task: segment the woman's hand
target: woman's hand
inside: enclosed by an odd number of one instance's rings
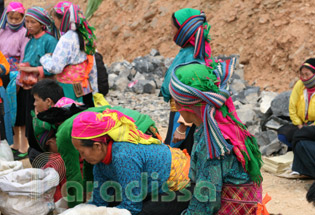
[[[298,125],[298,127],[300,130],[303,126],[304,125]]]
[[[186,135],[186,131],[187,127],[183,124],[180,124],[176,129],[173,135],[173,139],[172,142],[175,143],[176,143],[185,139]]]
[[[22,71],[29,73],[39,73],[38,68],[37,67],[33,67],[19,66],[19,70]]]

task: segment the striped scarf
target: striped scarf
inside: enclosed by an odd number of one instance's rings
[[[313,76],[308,79],[304,79],[300,78],[304,85],[307,89],[311,89],[315,87],[315,73]]]
[[[23,16],[23,20],[20,23],[16,24],[11,24],[7,19],[7,14],[10,12],[18,12],[22,14],[24,16],[25,10],[25,9],[22,3],[18,2],[11,2],[5,9],[2,14],[2,15],[0,19],[0,29],[5,29],[5,28],[8,23],[8,27],[13,31],[17,31],[24,26],[24,18]]]
[[[65,8],[65,10],[62,21],[61,20],[60,31],[62,32],[66,32],[69,30],[77,30],[82,34],[85,44],[84,48],[87,55],[93,55],[95,52],[96,45],[95,42],[96,38],[93,32],[94,28],[88,24],[88,23],[78,5],[71,4],[71,6],[67,8]]]
[[[217,158],[231,152],[230,151],[234,147],[226,141],[222,134],[214,117],[217,109],[221,108],[229,97],[230,96],[228,91],[220,88],[218,92],[202,92],[202,91],[184,84],[181,82],[175,74],[175,72],[180,66],[192,65],[196,62],[192,62],[187,64],[182,64],[176,67],[173,72],[170,84],[170,93],[174,100],[183,105],[188,106],[197,104],[202,102],[206,102],[206,104],[203,118],[204,132],[206,136],[206,143],[208,151],[209,151],[208,158],[212,159]]]
[[[219,67],[214,70],[198,62],[192,62],[184,64],[180,64],[173,70],[169,88],[172,98],[183,107],[182,110],[193,112],[202,119],[207,149],[209,153],[207,155],[208,159],[220,158],[220,157],[230,153],[232,149],[244,168],[249,174],[254,182],[259,183],[263,180],[260,172],[261,164],[261,155],[255,138],[248,132],[246,128],[237,117],[233,103],[227,90],[227,82],[233,69],[223,69]],[[224,136],[230,139],[231,144],[226,140]],[[217,122],[221,123],[219,126]],[[229,132],[235,132],[232,134]]]
[[[46,27],[46,32],[57,38],[58,38],[58,34],[59,35],[57,30],[52,19],[46,10],[40,7],[33,7],[28,9],[25,15],[33,18]],[[28,32],[27,31],[27,36],[30,36]]]

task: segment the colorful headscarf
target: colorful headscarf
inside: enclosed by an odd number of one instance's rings
[[[74,4],[69,5],[69,2],[60,2],[54,7],[57,13],[57,9],[59,14],[63,14],[63,18],[61,22],[60,28],[60,32],[66,32],[69,30],[77,30],[81,33],[85,43],[84,47],[86,54],[91,55],[95,54],[95,49],[96,45],[95,42],[96,38],[93,32],[94,28],[88,24],[88,23],[78,5],[74,5]]]
[[[72,3],[68,1],[62,1],[58,3],[57,3],[54,7],[55,12],[61,15],[64,15],[65,11],[72,5]]]
[[[52,19],[46,10],[40,7],[33,7],[28,9],[25,15],[33,18],[42,24],[46,27],[46,32],[57,38],[58,38],[58,34],[59,35],[57,30]]]
[[[308,79],[305,80],[305,79],[300,78],[304,85],[307,89],[311,89],[315,87],[315,58],[310,58],[304,62],[300,68],[300,72],[302,69],[302,68],[306,68],[310,70],[313,74],[313,76]]]
[[[73,124],[72,132],[71,137],[78,139],[86,139],[99,140],[95,138],[100,138],[105,137],[105,141],[107,135],[112,139],[117,142],[128,142],[136,144],[161,144],[161,141],[143,133],[139,130],[137,128],[132,118],[116,110],[106,109],[103,113],[89,112],[82,112],[74,119]]]
[[[174,24],[179,28],[177,34],[173,37],[176,44],[183,48],[188,44],[194,45],[194,58],[204,59],[207,66],[215,67],[215,61],[211,57],[211,48],[209,43],[211,39],[209,33],[211,27],[206,21],[206,17],[204,12],[194,9],[189,8],[185,8],[177,11],[173,14]]]
[[[5,9],[2,14],[0,21],[0,29],[5,29],[7,23],[9,27],[9,28],[14,31],[18,31],[19,29],[23,27],[24,23],[24,17],[25,9],[22,3],[18,2],[10,2],[8,6]],[[7,14],[10,12],[18,12],[22,14],[23,15],[23,19],[20,23],[16,24],[12,24],[8,22],[7,18]]]
[[[260,183],[262,178],[260,171],[261,163],[261,156],[255,138],[248,132],[246,127],[241,122],[237,116],[234,106],[228,91],[225,88],[226,77],[230,77],[229,71],[218,78],[214,71],[205,65],[196,62],[192,62],[187,64],[181,64],[174,69],[169,87],[170,93],[176,102],[180,104],[184,110],[196,113],[203,121],[203,127],[206,138],[206,143],[208,151],[208,159],[212,159],[229,154],[232,148],[237,158],[242,164],[244,168],[250,174],[252,181]],[[226,139],[230,140],[229,144]]]

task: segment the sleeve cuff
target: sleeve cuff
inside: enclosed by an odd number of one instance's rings
[[[42,78],[44,78],[44,70],[42,66],[39,66],[37,67],[39,71],[39,76]]]

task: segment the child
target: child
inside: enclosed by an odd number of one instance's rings
[[[47,53],[52,53],[54,50],[58,40],[50,34],[56,35],[56,30],[47,11],[39,7],[33,7],[28,9],[25,16],[25,22],[27,30],[27,34],[30,38],[30,39],[25,48],[25,55],[22,63],[27,63],[31,66],[20,65],[20,71],[38,76],[40,78],[44,78],[53,75],[44,70],[39,61],[41,57]],[[28,142],[32,148],[40,150],[37,144],[33,134],[31,110],[34,110],[34,99],[30,91],[31,86],[27,86],[17,77],[17,82],[21,87],[17,95],[17,118],[16,120],[18,125],[22,126],[22,138],[20,149],[14,158],[19,159],[25,158],[27,155]],[[26,139],[24,136],[25,133]]]
[[[25,10],[23,4],[19,2],[10,2],[3,13],[0,22],[0,51],[5,55],[7,59],[10,64],[10,71],[17,71],[18,63],[22,62],[24,55],[24,50],[26,45],[29,40],[25,35],[26,33],[26,29],[24,26],[24,18]],[[4,81],[4,87],[6,87],[9,81],[9,76],[4,76],[5,80]]]
[[[4,55],[3,55],[1,51],[0,52],[0,101],[0,110],[1,110],[0,114],[0,118],[1,122],[0,121],[1,127],[1,140],[6,139],[11,146],[13,143],[13,139],[12,128],[10,112],[7,95],[5,89],[4,89],[1,77],[5,75],[9,74],[10,68],[10,66]]]

